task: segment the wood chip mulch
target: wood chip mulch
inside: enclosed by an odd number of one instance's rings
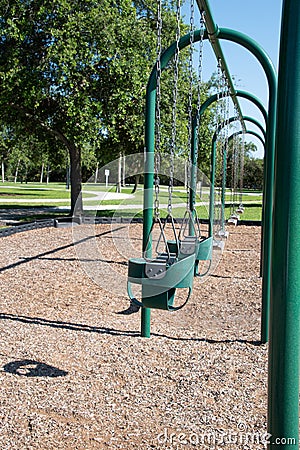
[[[208,277],[195,279],[192,297],[186,307],[175,313],[151,311],[151,339],[140,338],[140,313],[125,314],[129,306],[126,290],[127,259],[140,253],[142,225],[105,225],[94,226],[82,225],[72,228],[49,228],[16,234],[0,239],[0,285],[1,299],[0,322],[0,444],[1,450],[26,449],[52,450],[65,449],[213,449],[252,450],[264,448],[263,441],[266,431],[267,393],[267,345],[260,345],[261,280],[259,276],[260,242],[260,227],[240,226],[231,229],[223,254]]]

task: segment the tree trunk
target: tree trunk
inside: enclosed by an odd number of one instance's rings
[[[20,158],[17,163],[16,169],[15,172],[14,183],[18,182],[17,181],[19,167],[20,163]]]
[[[2,182],[3,184],[5,181],[5,170],[4,163],[2,160],[1,166]]]
[[[67,164],[66,169],[66,189],[69,190],[70,186],[70,166],[71,165]]]
[[[121,153],[120,153],[118,161],[118,177],[117,181],[116,192],[119,193],[121,192],[121,184],[122,176],[121,178],[122,166],[122,157]]]
[[[136,174],[138,175],[135,175],[135,182],[134,186],[132,190],[132,194],[136,192],[139,182],[140,178],[140,174]]]
[[[40,178],[40,183],[44,182],[43,181],[44,167],[44,163],[42,163],[41,171]]]
[[[95,179],[94,183],[96,184],[98,179],[99,166],[99,162],[97,162],[95,174]]]
[[[50,184],[49,183],[50,169],[49,164],[47,166],[46,184]]]
[[[122,161],[122,187],[125,187],[126,185],[126,158],[125,154],[123,154]]]
[[[81,192],[82,187],[81,182],[81,153],[80,149],[73,144],[68,145],[70,157],[71,172],[70,176],[71,180],[71,215],[74,217],[81,217],[83,213],[82,190]]]

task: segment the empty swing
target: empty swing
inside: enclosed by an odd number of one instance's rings
[[[191,2],[190,35],[189,66],[189,80],[188,113],[188,159],[186,167],[186,178],[187,198],[186,209],[179,232],[178,240],[168,241],[169,250],[177,254],[179,250],[185,255],[195,253],[195,261],[194,276],[204,276],[207,272],[207,269],[204,274],[199,273],[199,262],[204,261],[211,260],[212,256],[212,237],[203,236],[201,232],[195,204],[195,198],[197,182],[197,169],[198,141],[193,140],[195,128],[194,127],[192,106],[193,102],[193,89],[194,85],[193,72],[194,34],[194,17],[193,2]],[[197,112],[196,119],[196,129],[199,130],[201,99],[202,69],[203,65],[203,55],[204,33],[205,29],[203,12],[200,18],[200,32],[199,53],[197,86],[197,99],[196,108]]]
[[[177,90],[179,62],[180,16],[180,5],[178,0],[176,13],[177,19],[176,48],[174,59],[174,79],[172,121],[172,134],[170,146],[170,153],[168,213],[163,223],[160,217],[159,197],[160,185],[159,171],[160,165],[161,128],[160,117],[160,85],[161,69],[160,65],[161,49],[161,18],[159,9],[158,19],[157,68],[156,124],[155,183],[154,215],[152,224],[144,250],[143,258],[131,258],[128,263],[128,274],[127,291],[132,302],[140,307],[176,311],[186,305],[192,292],[194,272],[196,244],[185,236],[179,239],[176,232],[172,209],[172,203],[174,168],[174,155],[176,143],[176,122]],[[176,290],[181,288],[188,289],[187,298],[179,305],[175,306]],[[154,230],[157,226],[159,232],[155,247],[156,257],[146,257],[150,248],[152,251]],[[132,284],[141,285],[142,291],[141,300],[136,299],[132,291]],[[166,226],[170,222],[174,240],[168,240],[166,234]]]

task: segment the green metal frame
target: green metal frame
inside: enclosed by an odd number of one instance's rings
[[[212,142],[211,157],[211,171],[210,180],[211,184],[210,189],[209,215],[209,237],[213,236],[214,211],[214,192],[215,186],[216,164],[216,150],[217,152],[216,144],[218,135],[222,128],[227,125],[239,119],[234,116],[223,122],[218,126],[213,136]],[[256,125],[260,129],[264,136],[266,136],[265,131],[261,124],[255,119],[248,116],[243,116],[244,122],[248,121]],[[194,134],[196,129],[193,129]]]
[[[270,285],[271,232],[270,225],[272,222],[270,218],[272,214],[272,190],[269,186],[273,187],[274,155],[275,108],[276,96],[276,77],[274,68],[268,56],[264,51],[257,43],[246,36],[231,30],[218,29],[216,39],[222,38],[235,42],[239,39],[239,43],[250,50],[258,58],[268,77],[270,94],[269,99],[269,107],[267,133],[267,145],[269,157],[266,162],[268,163],[268,169],[266,169],[266,185],[268,188],[266,191],[266,206],[264,209],[269,215],[265,228],[264,246],[266,247],[264,262],[267,279],[263,285],[263,298],[264,310],[266,310],[266,317],[264,320],[264,328],[262,331],[263,341],[267,341],[268,329]],[[144,222],[143,231],[143,249],[147,257],[151,257],[151,242],[148,238],[152,226],[153,210],[154,155],[155,129],[156,76],[156,64],[152,71],[147,85],[146,100],[145,161],[144,174],[144,203],[143,218]],[[150,308],[142,308],[141,321],[141,332],[143,337],[150,337]],[[176,41],[171,46],[164,51],[160,59],[161,70],[164,70],[166,66],[175,53],[176,47]],[[190,45],[190,33],[180,38],[179,45],[179,51]],[[194,42],[201,40],[201,30],[194,31]],[[208,33],[204,32],[204,40],[208,38]]]
[[[208,108],[211,105],[218,100],[218,95],[213,93],[201,106],[199,112],[199,117],[195,116],[193,120],[193,128],[194,136],[192,142],[192,154],[197,151],[198,145],[198,133],[197,126],[202,116]],[[239,90],[235,90],[235,97],[239,97],[244,98],[250,101],[258,107],[263,116],[266,126],[268,119],[267,113],[263,105],[259,99],[251,93],[245,91]],[[263,196],[262,219],[261,244],[261,266],[260,273],[262,277],[263,271],[263,252],[264,244],[263,246],[264,230],[264,188],[263,190]],[[261,338],[264,343],[265,341],[265,335],[263,330],[265,330],[265,326],[266,325],[262,324],[261,329]],[[264,321],[268,315],[263,315]],[[265,163],[264,165],[264,175],[265,173]],[[264,305],[267,302],[263,302]],[[265,142],[264,147],[265,149]],[[264,178],[265,181],[265,175]]]
[[[227,40],[239,44],[250,51],[257,59],[263,68],[267,78],[269,90],[268,118],[266,130],[265,174],[264,185],[263,210],[264,214],[263,223],[263,266],[262,289],[262,310],[264,313],[261,324],[261,339],[263,343],[268,342],[270,307],[271,283],[272,238],[273,210],[274,172],[275,141],[276,123],[277,85],[276,73],[272,62],[264,50],[253,40],[247,36],[237,31],[222,28],[217,32],[217,38]]]
[[[262,322],[262,341],[267,343],[269,330],[270,300],[272,294],[270,329],[269,367],[268,431],[272,434],[269,450],[275,446],[285,449],[298,448],[299,444],[299,359],[300,307],[299,242],[300,223],[299,219],[300,195],[300,31],[299,23],[300,11],[300,0],[284,0],[279,71],[278,121],[276,153],[276,176],[274,180],[277,89],[276,73],[270,58],[257,43],[242,33],[226,29],[218,29],[212,18],[208,1],[204,0],[197,0],[199,9],[206,12],[206,25],[209,37],[216,54],[221,58],[224,67],[225,60],[218,40],[222,39],[237,43],[250,51],[260,63],[267,77],[269,89],[268,117],[266,137],[264,202],[264,231],[263,244],[264,248],[263,293],[262,298],[264,311],[266,316]],[[143,245],[146,245],[152,222],[153,202],[154,141],[156,78],[154,69],[149,81],[147,91],[146,127],[145,181]],[[150,309],[142,308],[142,336],[150,336]],[[175,44],[163,54],[161,61],[163,68],[174,54]],[[190,35],[180,39],[180,50],[190,44]],[[274,216],[272,212],[274,185],[275,189]],[[195,32],[195,41],[199,40],[199,33]],[[146,252],[151,255],[151,244]],[[272,293],[271,290],[271,268],[272,270]],[[235,91],[233,86],[233,99]]]
[[[205,14],[205,24],[211,44],[217,58],[220,59],[222,67],[228,77],[232,97],[235,99],[235,89],[232,82],[219,40],[227,40],[238,44],[242,46],[252,53],[261,65],[266,75],[269,89],[268,114],[266,147],[264,169],[263,211],[262,228],[262,242],[263,246],[262,253],[263,265],[262,272],[263,276],[262,285],[262,308],[265,312],[261,326],[262,343],[268,341],[270,306],[271,270],[272,234],[272,226],[274,179],[275,139],[276,123],[277,79],[275,69],[271,60],[265,51],[257,42],[240,32],[233,30],[223,28],[219,29],[213,19],[210,7],[208,0],[197,0],[198,9]],[[238,111],[240,111],[239,104]]]

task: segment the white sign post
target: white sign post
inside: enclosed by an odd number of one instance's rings
[[[108,169],[105,169],[105,184],[107,188],[108,186],[108,180],[110,172]]]

